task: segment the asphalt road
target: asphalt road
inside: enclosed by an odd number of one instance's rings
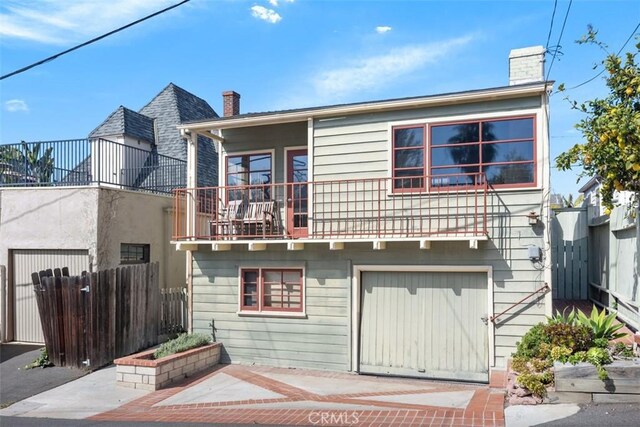
[[[579,412],[571,416],[551,422],[537,425],[547,427],[581,427],[585,426],[614,427],[630,427],[640,425],[640,404],[626,404],[621,403],[617,404],[592,404],[580,405],[581,408]]]
[[[0,408],[6,407],[13,403],[51,389],[85,375],[85,371],[61,367],[56,367],[25,369],[25,366],[33,362],[40,354],[41,345],[5,344],[0,344]]]

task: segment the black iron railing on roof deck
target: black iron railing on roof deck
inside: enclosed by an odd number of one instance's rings
[[[103,139],[77,139],[73,140],[26,142],[15,144],[0,145],[0,186],[8,187],[23,186],[72,186],[97,184],[106,186],[159,193],[171,193],[174,189],[186,186],[186,161],[158,154],[152,146],[148,145],[146,149],[134,147]]]

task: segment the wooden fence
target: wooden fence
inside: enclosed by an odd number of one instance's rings
[[[110,363],[116,358],[127,355],[156,344],[159,336],[161,295],[158,283],[159,273],[158,263],[129,266],[69,277],[67,268],[32,273],[32,278],[49,358],[55,365],[94,369]]]
[[[185,288],[169,288],[161,290],[162,301],[161,308],[161,313],[160,334],[170,334],[184,332],[187,327],[187,294]]]
[[[588,256],[587,208],[565,208],[555,210],[551,223],[551,245],[552,287],[554,299],[584,300],[588,298],[587,290],[588,286]]]

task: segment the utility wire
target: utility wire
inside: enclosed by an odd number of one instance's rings
[[[569,14],[572,4],[572,0],[570,0],[569,4],[566,11],[563,23],[558,40],[556,48],[553,55],[551,63],[547,72],[547,77],[546,75],[545,81],[549,79],[548,78],[551,72],[551,70],[555,61],[555,59],[558,53],[561,48],[561,41],[564,31]]]
[[[591,78],[577,85],[567,89],[564,91],[572,90],[587,84],[594,80],[601,75],[605,71],[604,67],[600,72]],[[640,27],[640,22],[639,22],[630,35],[626,41],[620,49],[617,54],[618,57],[636,32]]]
[[[554,23],[555,13],[556,13],[557,5],[558,1],[556,0],[554,2],[554,6],[551,19],[550,26],[547,39],[545,46],[545,50],[548,49]]]
[[[144,17],[126,25],[83,43],[59,53],[37,62],[7,74],[0,77],[0,81],[7,78],[24,72],[28,70],[51,61],[73,51],[98,41],[149,19],[164,13],[170,10],[178,7],[190,1],[191,0],[183,0],[181,2]]]

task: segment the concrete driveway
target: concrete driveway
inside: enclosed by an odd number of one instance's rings
[[[149,392],[115,386],[114,368],[103,369],[66,385],[26,400],[1,411],[0,416],[70,418],[114,422],[170,422],[178,424],[192,422],[236,424],[317,425],[427,425],[434,423],[448,425],[481,425],[504,426],[504,392],[481,385],[406,379],[371,377],[345,373],[232,365],[221,365],[215,369],[166,389],[154,392]]]

